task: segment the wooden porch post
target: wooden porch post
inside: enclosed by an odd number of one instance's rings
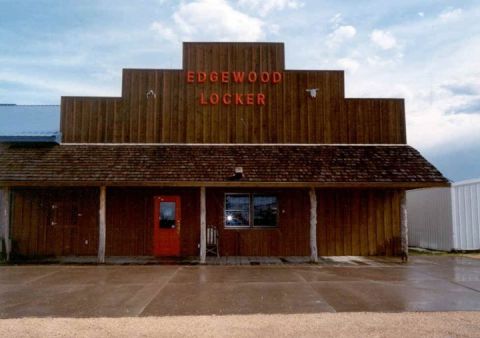
[[[206,262],[206,196],[205,187],[202,186],[200,189],[200,263],[203,264]]]
[[[99,226],[98,249],[98,263],[105,263],[105,256],[106,234],[106,189],[105,185],[100,187],[99,206]]]
[[[317,238],[317,200],[315,188],[311,188],[309,192],[310,200],[310,247],[311,255],[310,260],[314,263],[318,262]]]
[[[10,229],[10,188],[3,188],[1,191],[2,194],[1,199],[2,205],[1,203],[0,216],[0,225],[1,225],[0,229],[3,229],[3,233],[1,234],[5,243],[6,259],[8,262],[10,259],[11,250]],[[1,246],[1,241],[0,244]]]
[[[404,189],[401,193],[401,213],[400,217],[401,227],[401,251],[402,261],[407,262],[408,260],[408,220],[407,216],[406,197],[406,192]]]

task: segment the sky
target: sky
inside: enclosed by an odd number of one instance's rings
[[[416,148],[453,181],[480,177],[480,23],[480,1],[404,0],[400,1],[360,0],[236,0],[195,0],[191,1],[149,0],[124,1],[118,0],[47,1],[43,0],[0,0],[0,103],[33,104],[58,104],[62,95],[120,96],[121,68],[181,68],[181,41],[264,41],[285,42],[287,69],[345,69],[347,97],[405,97],[406,106],[408,143]],[[0,112],[0,130],[19,121]]]

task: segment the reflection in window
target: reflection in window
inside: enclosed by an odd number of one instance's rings
[[[160,223],[160,228],[175,228],[175,224],[176,204],[175,202],[160,202]]]
[[[254,226],[259,227],[276,227],[278,224],[278,203],[276,195],[258,194],[225,194],[225,227],[250,227]]]
[[[277,218],[278,214],[277,205],[277,197],[270,195],[253,195],[254,221],[254,226],[258,226],[273,227],[277,226]]]
[[[250,226],[250,196],[247,194],[227,194],[225,198],[225,225],[232,227],[241,227]]]

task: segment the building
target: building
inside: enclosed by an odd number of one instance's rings
[[[411,246],[446,251],[480,250],[480,178],[452,183],[451,187],[412,190],[407,193],[407,204],[409,227],[408,235]]]
[[[221,256],[310,256],[314,262],[319,255],[407,255],[405,204],[406,189],[448,186],[448,181],[414,149],[406,144],[404,99],[360,99],[344,98],[344,71],[290,70],[284,68],[284,45],[280,43],[183,43],[183,69],[123,69],[122,97],[61,97],[61,123],[62,143],[58,145],[4,144],[0,151],[0,186],[4,187],[4,237],[13,257],[56,256],[97,256],[100,263],[108,256],[199,256],[205,262],[207,225],[218,228]]]

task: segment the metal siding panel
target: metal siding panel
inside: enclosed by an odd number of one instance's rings
[[[420,189],[407,192],[408,227],[409,243],[412,246],[440,250],[451,250],[453,245],[452,240],[452,225],[451,202],[450,188],[434,188],[432,189]]]
[[[480,248],[480,181],[471,181],[452,185],[453,192],[454,230],[456,234],[455,249],[460,250],[479,250]]]
[[[456,190],[453,186],[451,189],[451,197],[452,219],[452,225],[453,245],[453,249],[456,249],[460,247],[459,238],[458,226],[459,222],[458,217],[459,214],[457,210],[458,210],[457,197],[456,198],[457,192]]]

